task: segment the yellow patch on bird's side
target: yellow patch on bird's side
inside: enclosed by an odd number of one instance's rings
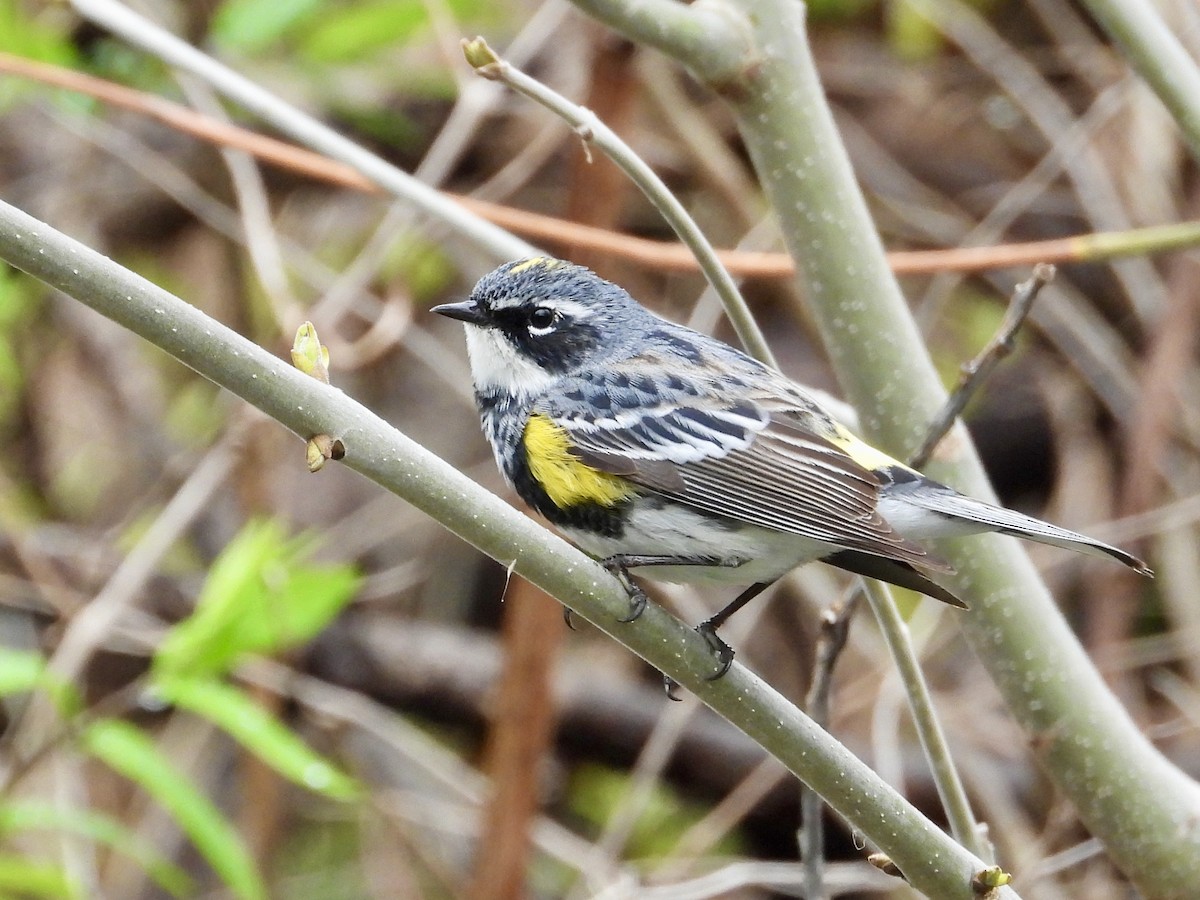
[[[893,467],[910,468],[902,463],[880,450],[876,449],[847,430],[838,426],[835,436],[830,437],[831,442],[842,450],[858,464],[871,471]]]
[[[548,269],[556,268],[563,265],[563,261],[552,257],[538,256],[521,261],[515,264],[508,270],[508,274],[515,275],[532,268],[541,267]]]
[[[636,495],[636,488],[624,479],[589,466],[571,452],[571,443],[567,432],[544,415],[535,414],[530,416],[524,431],[523,442],[531,473],[553,503],[561,509],[587,503],[611,507]]]

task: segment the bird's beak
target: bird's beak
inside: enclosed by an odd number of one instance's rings
[[[456,303],[442,304],[431,308],[431,312],[446,316],[472,325],[483,326],[487,324],[486,316],[474,300],[469,299]]]

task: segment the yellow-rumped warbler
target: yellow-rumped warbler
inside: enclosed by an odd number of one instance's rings
[[[866,444],[841,425],[797,384],[725,343],[665,320],[641,306],[625,290],[582,267],[544,256],[505,264],[481,278],[467,300],[435,307],[432,311],[465,322],[469,357],[484,431],[507,481],[522,499],[621,578],[632,597],[631,620],[646,601],[627,576],[632,569],[669,581],[715,580],[751,586],[700,628],[726,670],[734,655],[715,630],[734,612],[789,570],[812,559],[918,591],[958,607],[966,604],[928,576],[953,570],[914,541],[993,531],[1109,558],[1151,575],[1145,563],[1119,548],[1019,513],[964,496]]]

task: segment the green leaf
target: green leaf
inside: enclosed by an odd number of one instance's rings
[[[242,691],[218,681],[185,677],[174,677],[154,682],[153,691],[165,700],[211,721],[285,777],[299,785],[337,800],[350,800],[361,796],[361,789],[357,782],[310,748],[293,732]]]
[[[165,678],[174,675],[216,675],[226,671],[248,652],[268,654],[288,649],[310,639],[346,605],[357,590],[361,578],[350,566],[309,564],[304,561],[311,551],[311,541],[303,538],[288,540],[280,523],[260,520],[248,523],[214,562],[193,615],[168,632],[151,667],[155,678]]]
[[[45,660],[40,653],[33,651],[24,651],[3,649],[0,653],[0,696],[30,691],[41,686],[45,677]]]
[[[89,726],[81,736],[84,749],[114,770],[138,785],[172,816],[197,849],[234,895],[247,900],[258,900],[267,896],[264,884],[245,845],[236,831],[207,797],[170,764],[150,738],[134,726],[120,720],[101,719]]]
[[[42,690],[47,694],[62,715],[69,716],[77,712],[80,707],[79,698],[73,686],[47,671],[45,658],[37,651],[25,651],[0,648],[0,696],[4,696],[36,690]]]
[[[193,880],[183,870],[166,859],[118,821],[106,815],[90,810],[74,809],[63,811],[47,804],[31,803],[16,803],[0,807],[0,834],[6,837],[13,832],[40,830],[64,831],[79,835],[99,844],[103,844],[135,860],[160,887],[175,896],[190,894],[194,888]]]
[[[44,16],[35,17],[25,12],[19,0],[0,0],[0,51],[40,61],[72,66],[77,63],[77,55],[69,37],[69,28],[44,24],[48,17]]]
[[[403,44],[428,21],[424,4],[415,0],[378,0],[359,4],[330,15],[308,34],[300,49],[303,56],[312,61],[328,63],[359,61],[384,48]]]
[[[32,12],[27,12],[20,0],[0,0],[0,52],[74,69],[78,64],[78,56],[69,36],[69,29],[53,15],[47,15],[44,9],[35,17]],[[47,89],[27,78],[0,78],[0,113],[29,94],[44,96]],[[66,108],[76,108],[87,105],[90,101],[81,101],[80,95],[67,92],[55,92],[56,104]]]
[[[50,864],[35,862],[20,856],[0,853],[0,896],[73,898],[82,897],[82,893],[61,868]]]
[[[212,38],[221,46],[248,54],[254,54],[263,51],[321,8],[323,0],[228,0],[216,11],[212,26]]]

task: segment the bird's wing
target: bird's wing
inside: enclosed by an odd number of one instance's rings
[[[819,431],[828,419],[808,398],[782,380],[766,392],[737,397],[717,392],[710,381],[687,381],[677,373],[658,379],[664,383],[642,384],[618,368],[572,377],[557,396],[545,398],[536,408],[566,430],[575,453],[590,466],[625,477],[651,491],[712,514],[907,563],[926,569],[945,571],[949,567],[894,532],[877,510],[881,480]]]

